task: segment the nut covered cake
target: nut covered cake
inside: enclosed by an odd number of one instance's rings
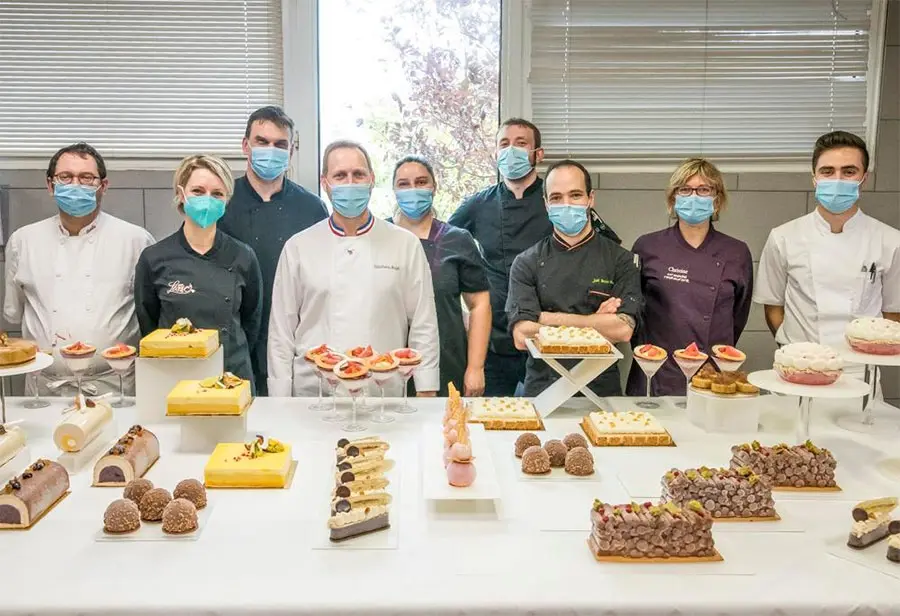
[[[612,345],[598,332],[592,328],[584,328],[563,326],[557,327],[541,326],[535,339],[535,345],[541,353],[554,354],[589,355],[608,354],[612,353]]]
[[[501,397],[499,398],[476,398],[466,401],[470,411],[469,423],[482,423],[487,430],[539,430],[543,428],[541,420],[533,403],[526,399],[513,397]]]
[[[839,490],[835,480],[836,461],[829,450],[815,446],[811,441],[807,440],[804,444],[792,446],[783,443],[770,447],[762,446],[758,441],[732,446],[731,468],[740,469],[746,467],[756,474],[763,475],[771,481],[773,488],[818,489]]]
[[[582,419],[582,428],[594,446],[670,446],[675,444],[667,431],[651,413],[640,411],[612,412],[606,411],[598,411],[591,413]]]
[[[770,480],[754,473],[747,466],[738,469],[701,467],[687,470],[672,469],[663,476],[661,500],[665,502],[672,502],[682,507],[693,501],[699,502],[715,518],[750,519],[764,518],[778,519],[774,506]]]

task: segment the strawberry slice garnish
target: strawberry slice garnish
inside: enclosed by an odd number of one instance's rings
[[[694,342],[693,342],[684,349],[686,353],[695,355],[700,353],[700,351],[698,345]]]
[[[406,348],[405,349],[401,349],[395,352],[394,355],[399,358],[404,359],[413,359],[416,355],[412,349]]]

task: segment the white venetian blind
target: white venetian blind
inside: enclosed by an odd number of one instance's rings
[[[60,147],[82,139],[94,145],[105,157],[177,157],[200,152],[239,156],[246,116],[260,106],[283,102],[281,0],[118,0],[28,1],[0,0],[0,157],[47,157]]]
[[[687,156],[704,155],[718,162],[757,160],[773,162],[807,161],[816,138],[829,130],[845,129],[865,137],[871,0],[532,0],[530,85],[533,121],[542,129],[547,156],[549,160],[571,157],[587,163],[619,162],[634,163],[670,162]]]

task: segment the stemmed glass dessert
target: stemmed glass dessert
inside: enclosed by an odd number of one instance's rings
[[[28,377],[34,390],[34,396],[26,401],[23,405],[25,409],[39,409],[49,407],[51,402],[41,397],[40,392],[40,376],[43,371],[39,370],[29,374]],[[52,356],[52,350],[50,351],[40,351]]]
[[[352,400],[352,407],[350,421],[341,428],[345,431],[350,432],[364,431],[366,427],[357,421],[357,417],[359,400],[360,395],[368,380],[369,370],[365,363],[349,358],[341,361],[334,368],[334,374],[341,380],[348,391]]]
[[[113,408],[124,408],[134,406],[134,401],[125,399],[124,388],[124,377],[135,362],[137,351],[135,347],[123,343],[119,343],[114,346],[106,349],[101,353],[103,357],[119,378],[119,395],[118,399],[109,405]]]
[[[77,390],[77,396],[82,396],[82,382],[84,373],[89,369],[92,361],[96,353],[96,347],[79,341],[60,348],[60,353],[67,365],[75,377]]]
[[[715,345],[712,347],[713,359],[722,372],[735,372],[740,368],[746,359],[746,354],[730,345]]]
[[[309,408],[313,411],[325,411],[332,407],[332,404],[326,403],[323,398],[323,391],[324,387],[327,383],[326,379],[316,365],[316,358],[333,351],[328,345],[323,344],[316,347],[309,349],[304,356],[306,361],[312,364],[314,373],[317,379],[318,385],[318,394],[316,402],[311,404]]]
[[[316,358],[316,364],[319,375],[326,383],[329,387],[332,402],[330,412],[322,416],[322,420],[328,422],[336,422],[344,420],[344,416],[338,412],[337,405],[337,389],[340,379],[333,369],[346,357],[340,354],[329,351]]]
[[[697,344],[692,342],[687,348],[676,350],[673,354],[675,360],[684,375],[686,379],[686,396],[687,391],[690,386],[690,380],[708,359],[708,355],[698,349]],[[686,408],[686,398],[685,401],[676,403],[677,408]]]
[[[378,355],[371,345],[354,347],[346,352],[346,357],[362,362],[368,366],[369,362]],[[361,394],[361,398],[358,409],[360,413],[371,413],[375,409],[366,402],[368,387],[366,387]]]
[[[373,423],[388,423],[393,422],[395,418],[386,414],[385,409],[385,386],[393,377],[399,366],[399,360],[390,354],[383,354],[374,358],[369,361],[369,368],[374,382],[380,391],[380,401],[379,412],[373,415],[370,419]]]
[[[659,408],[659,404],[651,399],[651,382],[652,378],[665,362],[668,355],[666,351],[660,347],[650,344],[645,344],[634,349],[633,354],[636,361],[645,376],[647,383],[646,394],[645,399],[637,402],[636,405],[642,408],[651,409]]]
[[[408,382],[412,377],[417,367],[422,362],[422,356],[418,351],[408,348],[394,350],[391,354],[398,361],[399,365],[398,370],[403,383],[403,404],[395,410],[396,413],[405,414],[415,413],[418,410],[410,404],[408,394]]]

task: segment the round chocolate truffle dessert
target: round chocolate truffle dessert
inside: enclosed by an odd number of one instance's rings
[[[198,528],[197,510],[193,503],[183,498],[178,498],[168,503],[165,507],[162,516],[162,527],[164,532],[171,534],[183,534],[191,532]]]
[[[132,500],[124,499],[118,499],[109,504],[104,514],[104,532],[112,534],[123,534],[135,531],[140,527],[140,512],[137,505]]]
[[[162,488],[153,488],[144,494],[139,505],[142,520],[158,522],[162,519],[163,511],[168,503],[172,500],[170,493],[166,490]]]
[[[177,485],[173,493],[173,498],[177,499],[181,498],[190,501],[198,510],[204,508],[207,504],[207,497],[206,490],[202,483],[195,478],[181,480]]]
[[[583,435],[576,433],[571,433],[563,438],[563,442],[569,450],[579,447],[588,448],[588,443]]]
[[[537,445],[528,448],[522,455],[522,471],[527,474],[534,475],[548,474],[551,470],[549,454],[544,449]]]
[[[568,449],[563,442],[557,439],[548,440],[544,445],[544,449],[549,456],[550,463],[551,467],[564,467],[568,450]]]
[[[540,447],[541,443],[540,439],[537,435],[527,432],[520,435],[515,442],[515,453],[516,457],[521,458],[523,454],[529,447],[536,446]]]
[[[154,484],[150,480],[141,478],[130,481],[126,485],[123,494],[123,498],[133,501],[138,506],[142,497],[150,490],[154,488]]]
[[[585,476],[593,474],[594,470],[594,460],[591,453],[585,448],[581,447],[576,447],[569,451],[565,459],[565,469],[567,473],[578,476]]]

